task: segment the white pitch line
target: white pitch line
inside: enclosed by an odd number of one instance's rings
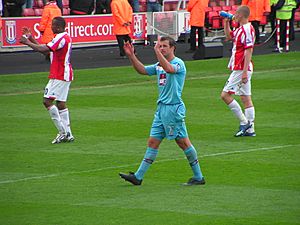
[[[87,89],[97,89],[114,88],[118,87],[135,86],[147,84],[152,83],[156,83],[156,81],[152,80],[150,81],[144,81],[135,83],[115,84],[110,85],[94,86],[79,87],[75,88],[71,88],[70,91],[82,90]],[[227,79],[226,75],[230,74],[228,73],[221,73],[223,74],[219,74],[210,76],[191,77],[186,78],[187,82],[189,80],[199,80],[215,78],[222,78]],[[6,93],[0,94],[0,96],[12,96],[25,95],[34,94],[43,93],[43,91],[30,91],[28,92]],[[295,67],[291,68],[277,69],[265,71],[258,71],[254,73],[256,74],[262,74],[268,72],[273,72],[290,71],[300,69],[300,67]],[[24,75],[19,75],[22,76]]]
[[[49,178],[62,176],[69,175],[80,174],[84,173],[97,172],[106,170],[122,168],[135,166],[141,164],[139,163],[136,163],[132,164],[117,166],[108,167],[96,169],[87,170],[81,171],[77,171],[61,173],[45,175],[41,176],[30,177],[12,180],[8,180],[0,181],[0,184],[4,184],[15,183],[24,181],[35,180],[39,180]],[[292,147],[300,146],[300,144],[296,145],[286,145],[269,147],[257,148],[243,150],[233,151],[215,153],[199,156],[199,158],[213,157],[220,156],[235,154],[247,153],[261,151],[267,151],[281,149],[285,148]],[[169,159],[162,160],[158,160],[154,163],[161,163],[165,162],[181,160],[185,159],[185,157],[179,157],[181,158]]]

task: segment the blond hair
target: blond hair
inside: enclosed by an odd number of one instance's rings
[[[237,12],[242,14],[244,18],[248,18],[250,14],[250,8],[246,5],[242,5],[238,7]]]

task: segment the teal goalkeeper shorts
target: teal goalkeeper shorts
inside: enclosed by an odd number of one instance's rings
[[[161,103],[159,103],[156,110],[150,133],[150,136],[160,140],[166,138],[170,140],[177,139],[185,138],[188,137],[187,131],[184,118],[185,118],[185,114],[186,110],[184,103],[168,105]]]

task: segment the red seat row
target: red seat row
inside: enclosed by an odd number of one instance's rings
[[[219,6],[223,7],[221,6],[226,6],[226,1],[224,0],[217,0],[213,1],[209,1],[209,6],[212,7]],[[238,3],[238,1],[234,0],[229,0],[229,5],[237,5]]]
[[[213,29],[219,29],[223,28],[223,18],[219,16],[220,11],[224,11],[228,12],[232,14],[235,14],[235,12],[238,7],[238,5],[233,5],[231,6],[219,6],[207,7],[206,10],[206,21],[208,26]]]
[[[31,8],[27,8],[23,9],[23,16],[41,16],[43,11],[44,6],[43,1],[44,0],[34,0],[33,3],[33,7]],[[63,6],[63,15],[69,15],[70,13],[69,4],[69,0],[62,0]]]

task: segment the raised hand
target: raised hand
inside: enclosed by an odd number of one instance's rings
[[[22,27],[22,34],[27,36],[28,37],[32,35],[30,28],[26,27]]]
[[[160,51],[160,40],[161,38],[158,34],[156,45],[155,43],[154,50],[156,51]]]
[[[127,40],[124,44],[124,47],[123,48],[127,56],[129,57],[133,55],[134,55],[134,46],[128,41]]]

